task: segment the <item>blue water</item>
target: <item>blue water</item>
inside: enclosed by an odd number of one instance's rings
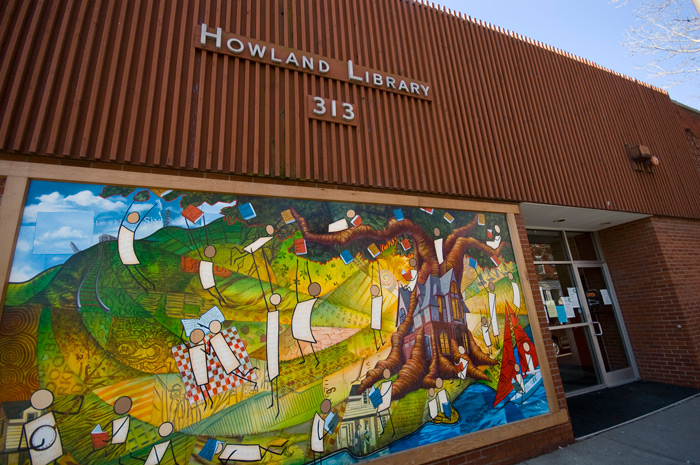
[[[458,412],[460,417],[458,422],[454,424],[443,424],[427,423],[411,435],[399,439],[383,449],[367,456],[361,457],[355,457],[345,449],[323,458],[323,463],[329,465],[349,465],[364,460],[398,452],[452,438],[473,432],[543,414],[549,412],[545,391],[542,385],[522,405],[504,401],[494,408],[495,390],[483,384],[475,383],[469,387],[457,398],[453,404],[454,409]]]

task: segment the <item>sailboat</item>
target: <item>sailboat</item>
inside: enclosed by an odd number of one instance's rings
[[[507,397],[510,402],[523,403],[541,386],[543,382],[536,354],[533,349],[534,345],[521,325],[509,304],[506,302],[505,326],[503,344],[500,375],[494,402],[494,407]]]

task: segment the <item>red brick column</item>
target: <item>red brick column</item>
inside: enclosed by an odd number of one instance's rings
[[[700,221],[661,217],[652,217],[601,231],[599,236],[641,377],[647,380],[700,388],[700,248],[697,243],[700,238]]]

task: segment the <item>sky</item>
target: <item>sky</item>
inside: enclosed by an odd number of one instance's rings
[[[167,202],[150,191],[146,201],[133,202],[134,195],[145,189],[135,189],[128,197],[114,196],[104,198],[99,195],[105,186],[42,181],[31,182],[23,215],[9,281],[15,283],[27,281],[46,269],[62,264],[74,253],[72,243],[78,250],[84,250],[99,242],[100,236],[104,234],[116,237],[122,224],[135,231],[135,239],[146,238],[163,227],[164,210],[170,210],[171,226],[187,227],[181,214],[180,197]],[[214,205],[204,204],[199,207],[204,214],[202,219],[189,227],[198,227],[220,218],[222,208],[235,205],[235,200],[231,203],[218,202]],[[128,212],[138,212],[142,220],[134,228],[123,221]]]
[[[637,1],[633,0],[624,5],[613,4],[608,0],[589,0],[583,1],[556,0],[438,0],[438,4],[465,13],[473,18],[485,21],[590,60],[604,67],[667,90],[671,99],[700,110],[700,89],[696,83],[682,83],[667,89],[670,80],[652,77],[649,71],[642,69],[651,59],[648,55],[631,55],[630,51],[622,45],[625,40],[627,31],[635,22],[634,12]]]

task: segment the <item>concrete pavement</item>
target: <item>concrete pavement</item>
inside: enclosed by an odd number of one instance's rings
[[[643,465],[700,464],[700,394],[639,418],[598,433],[580,439],[574,444],[551,453],[522,462],[520,465],[586,465],[590,464],[603,465],[609,464],[622,465]]]

